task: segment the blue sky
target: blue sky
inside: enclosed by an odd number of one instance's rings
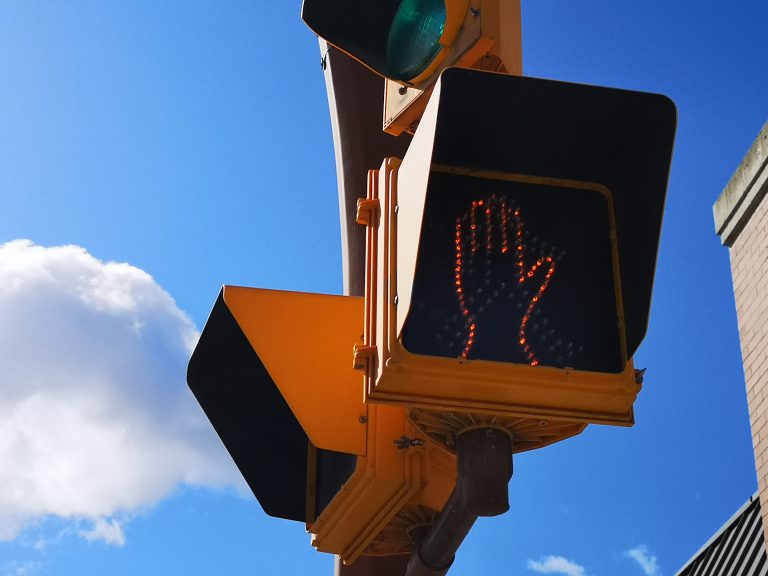
[[[312,551],[302,525],[267,517],[248,493],[185,387],[184,372],[189,351],[223,283],[331,293],[341,292],[341,259],[335,169],[328,112],[317,40],[299,19],[300,2],[59,2],[10,0],[0,7],[0,360],[0,576],[94,574],[332,574],[332,558]],[[509,514],[479,521],[463,546],[451,573],[457,575],[671,576],[757,488],[727,253],[714,234],[711,207],[768,116],[768,48],[763,38],[768,6],[760,0],[625,2],[523,0],[524,68],[527,75],[663,93],[677,102],[679,123],[649,332],[635,363],[648,369],[632,429],[591,426],[580,437],[515,458]]]

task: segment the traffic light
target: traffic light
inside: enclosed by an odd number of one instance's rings
[[[219,295],[188,366],[188,384],[264,510],[272,516],[304,522],[318,551],[336,553],[349,563],[362,554],[372,555],[406,553],[410,550],[408,531],[414,522],[428,522],[444,505],[456,480],[455,458],[447,451],[432,443],[425,445],[421,435],[407,419],[403,407],[364,405],[359,377],[351,365],[352,344],[361,340],[364,307],[362,298],[225,286]]]
[[[304,0],[302,7],[302,18],[318,35],[383,76],[395,80],[411,84],[418,84],[428,78],[448,55],[469,13],[470,0],[388,0],[373,2],[364,2],[344,0]]]
[[[406,406],[413,421],[440,443],[478,418],[502,420],[516,439],[515,450],[537,447],[580,431],[573,423],[633,424],[633,404],[640,387],[631,359],[645,334],[676,121],[675,105],[660,95],[453,68],[443,71],[404,160],[390,159],[369,176],[369,196],[360,203],[360,221],[368,225],[369,260],[364,343],[356,348],[356,364],[365,371],[366,400]],[[463,413],[464,423],[445,424]]]
[[[302,17],[321,37],[385,77],[385,130],[416,132],[402,160],[390,157],[368,175],[367,198],[359,200],[357,220],[366,226],[365,297],[316,295],[224,286],[189,364],[188,383],[267,514],[304,522],[317,550],[339,554],[347,564],[362,555],[410,554],[409,573],[446,573],[454,553],[478,516],[505,512],[512,453],[542,447],[579,433],[590,423],[630,425],[642,378],[631,360],[646,331],[676,120],[675,106],[661,95],[543,80],[489,71],[520,73],[519,0],[304,0]]]
[[[366,454],[366,426],[360,423],[367,418],[367,409],[346,369],[350,339],[358,338],[362,299],[225,286],[219,295],[189,363],[187,379],[190,387],[265,511],[273,516],[305,522],[318,513],[353,472],[357,455]],[[328,476],[320,479],[321,489],[307,495],[317,473],[307,467],[310,460],[342,471],[334,478]],[[337,329],[328,334],[325,322],[334,324]],[[307,322],[308,315],[318,321]]]
[[[449,66],[466,67],[518,74],[522,74],[520,0],[379,0],[372,2],[341,0],[303,0],[302,17],[306,24],[328,43],[345,52],[386,79],[383,130],[393,135],[415,130],[430,94],[431,88],[441,71]]]

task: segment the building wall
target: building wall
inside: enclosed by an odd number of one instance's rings
[[[734,291],[755,458],[764,530],[768,525],[768,201],[765,196],[768,189],[768,124],[767,122],[714,207],[716,229],[724,245],[729,247]]]

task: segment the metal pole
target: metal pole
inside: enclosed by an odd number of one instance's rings
[[[406,555],[400,555],[379,557],[369,556],[362,556],[350,565],[343,565],[341,559],[336,555],[335,564],[334,576],[398,576],[404,574],[409,557],[406,553]]]
[[[457,437],[457,483],[446,505],[436,519],[434,524],[426,530],[414,530],[411,535],[414,542],[414,549],[408,564],[405,576],[444,576],[452,564],[457,550],[472,527],[478,516],[493,516],[502,514],[509,509],[507,486],[512,474],[512,441],[507,432],[496,428],[479,428],[464,432]]]

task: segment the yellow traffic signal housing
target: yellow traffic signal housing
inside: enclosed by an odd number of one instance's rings
[[[511,468],[510,453],[541,447],[579,433],[589,422],[630,425],[640,382],[631,359],[645,333],[675,126],[675,107],[663,96],[519,77],[521,72],[519,0],[386,0],[365,3],[342,0],[303,0],[302,18],[323,38],[386,78],[385,129],[391,133],[417,130],[403,161],[391,157],[369,174],[368,197],[359,202],[358,221],[368,226],[365,298],[296,293],[224,286],[189,363],[188,383],[264,510],[270,515],[304,522],[317,550],[339,554],[347,564],[360,556],[409,553],[414,570],[443,571],[477,516],[504,513]]]
[[[456,482],[455,457],[423,436],[407,419],[403,407],[365,405],[358,375],[348,361],[352,344],[361,342],[364,306],[362,298],[225,286],[216,302],[189,364],[188,383],[264,510],[270,515],[305,522],[318,550],[338,554],[349,563],[361,554],[399,554],[410,552],[408,530],[418,523],[429,521],[442,507]]]
[[[633,424],[633,404],[640,387],[631,359],[645,333],[676,119],[674,105],[663,96],[453,68],[443,72],[404,160],[389,159],[369,177],[369,197],[360,204],[360,221],[369,225],[365,342],[356,349],[356,364],[365,371],[366,400],[408,406],[413,420],[437,440],[477,421],[490,419],[513,433],[515,451],[541,446],[580,431],[589,422],[625,425]],[[463,422],[446,424],[462,413]]]
[[[361,555],[391,555],[411,552],[412,543],[409,534],[414,527],[431,524],[437,514],[444,506],[456,482],[456,468],[455,457],[438,445],[428,440],[407,420],[404,407],[378,405],[369,407],[367,454],[358,458],[354,473],[318,517],[308,524],[309,531],[313,533],[312,543],[319,551],[335,553],[341,556],[345,563],[351,563]]]

